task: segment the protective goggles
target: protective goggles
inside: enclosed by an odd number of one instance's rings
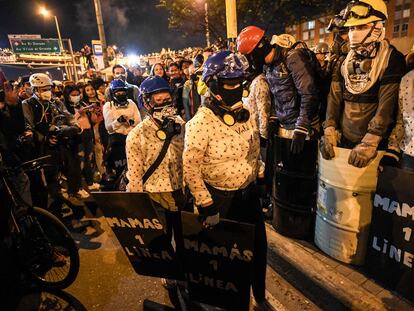
[[[351,17],[358,19],[362,19],[367,18],[371,16],[375,16],[381,19],[382,20],[386,20],[387,18],[383,13],[379,11],[374,9],[370,4],[364,2],[356,1],[351,1],[346,7],[343,16],[343,20],[347,20]]]

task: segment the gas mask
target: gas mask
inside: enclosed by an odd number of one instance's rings
[[[372,66],[372,58],[366,58],[362,57],[355,53],[355,57],[349,61],[348,66],[348,71],[350,75],[361,74],[365,74],[369,72],[371,70]]]
[[[127,108],[128,106],[128,99],[127,94],[120,94],[116,95],[116,93],[113,97],[113,101],[116,108]]]
[[[181,124],[177,123],[173,117],[165,117],[162,122],[159,123],[159,128],[156,132],[156,136],[161,140],[164,140],[168,138],[172,138],[173,136],[178,135],[181,133],[182,128]]]
[[[174,105],[172,101],[169,102],[166,102],[163,106],[155,107],[154,106],[151,110],[151,114],[154,119],[160,121],[158,122],[162,122],[167,118],[172,118],[176,116],[177,114],[177,109]]]
[[[39,98],[43,101],[50,101],[52,98],[52,91],[49,90],[49,91],[40,92],[40,94]]]

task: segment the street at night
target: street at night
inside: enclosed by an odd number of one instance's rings
[[[271,311],[414,310],[414,190],[414,0],[303,0],[281,1],[259,0],[72,0],[0,0],[0,311],[136,311]]]

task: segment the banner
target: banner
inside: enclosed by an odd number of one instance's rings
[[[136,273],[147,276],[159,277],[182,280],[184,277],[170,240],[166,234],[158,216],[147,194],[141,193],[111,192],[94,192],[93,196],[125,252]]]
[[[385,167],[383,172],[379,176],[376,193],[375,192],[373,211],[366,263],[367,268],[374,276],[377,279],[409,299],[414,300],[414,274],[413,270],[414,258],[414,173],[391,167]]]
[[[198,215],[182,212],[182,218],[184,245],[183,257],[185,274],[188,282],[190,298],[196,301],[223,308],[227,310],[248,311],[250,300],[250,290],[251,266],[253,258],[254,232],[254,226],[227,220],[223,220],[211,230],[203,228],[198,219]]]

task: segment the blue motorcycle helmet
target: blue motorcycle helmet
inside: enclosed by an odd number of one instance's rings
[[[205,63],[204,66],[203,76],[202,77],[204,82],[207,83],[212,79],[227,79],[231,80],[236,79],[242,79],[246,76],[246,72],[249,66],[248,60],[242,55],[233,53],[232,51],[227,50],[218,52],[210,56]]]
[[[119,79],[116,79],[110,82],[110,93],[111,99],[112,99],[115,106],[120,107],[126,107],[128,104],[128,98],[127,96],[128,88],[126,84],[123,80]]]
[[[164,78],[157,76],[151,76],[143,81],[140,87],[140,100],[142,105],[149,115],[150,114],[154,118],[162,120],[164,117],[169,116],[176,115],[176,108],[174,103],[172,91],[168,83]],[[155,98],[154,96],[161,93],[168,93],[169,95],[165,95],[165,98],[158,102],[158,98]]]
[[[207,85],[210,91],[211,99],[207,105],[215,114],[222,118],[225,124],[232,126],[237,122],[241,123],[245,122],[249,119],[250,115],[249,111],[243,107],[242,99],[244,90],[243,83],[248,74],[249,62],[243,55],[234,53],[230,51],[221,51],[210,56],[207,60],[204,66],[203,76],[203,80]]]

